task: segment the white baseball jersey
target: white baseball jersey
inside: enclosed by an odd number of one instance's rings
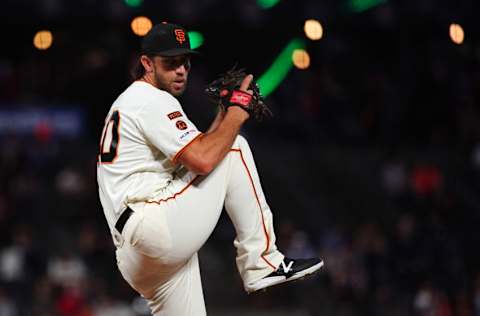
[[[107,116],[102,134],[97,164],[97,179],[99,187],[99,195],[110,229],[112,229],[121,213],[129,203],[149,200],[171,181],[173,172],[176,168],[175,161],[184,148],[201,134],[195,126],[186,116],[178,100],[170,94],[142,81],[135,81],[115,100]]]

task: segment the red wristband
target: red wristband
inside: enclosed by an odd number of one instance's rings
[[[240,105],[247,108],[252,98],[252,95],[246,92],[239,90],[234,90],[230,98],[230,103],[236,104]]]

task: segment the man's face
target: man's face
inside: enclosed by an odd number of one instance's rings
[[[188,77],[191,65],[190,64],[190,57],[187,55],[179,55],[181,56],[167,57],[157,56],[153,57],[153,62],[155,83],[158,88],[166,91],[176,97],[180,96],[186,88]]]

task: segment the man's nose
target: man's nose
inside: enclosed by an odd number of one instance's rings
[[[180,65],[180,66],[176,68],[176,73],[179,74],[185,74],[187,71],[186,66],[184,64]]]

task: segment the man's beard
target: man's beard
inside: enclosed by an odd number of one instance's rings
[[[181,96],[184,92],[186,88],[187,84],[187,80],[186,79],[182,90],[174,90],[160,78],[161,77],[156,74],[155,73],[155,78],[157,87],[162,90],[166,91],[175,97],[177,97]]]

